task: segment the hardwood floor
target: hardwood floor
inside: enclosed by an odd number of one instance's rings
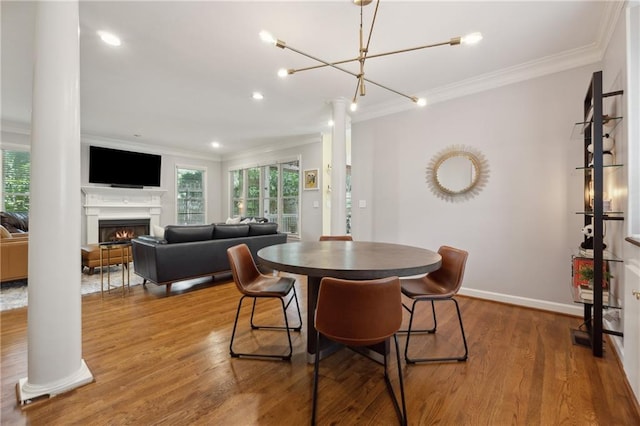
[[[83,356],[96,381],[71,392],[21,408],[16,405],[15,384],[27,375],[27,308],[1,312],[2,425],[65,425],[74,424],[109,425],[191,424],[222,425],[281,425],[308,424],[310,417],[313,366],[306,363],[305,332],[293,334],[294,354],[292,362],[233,359],[229,356],[229,341],[239,295],[229,278],[223,278],[218,285],[187,288],[183,285],[173,286],[180,293],[164,298],[164,287],[135,286],[125,299],[113,294],[101,299],[99,293],[83,296]],[[572,345],[569,329],[580,324],[576,318],[462,297],[459,298],[469,346],[468,362],[403,366],[410,425],[544,425],[565,424],[640,425],[640,416],[611,347],[607,345],[604,359],[593,358],[588,348]],[[397,418],[382,378],[382,367],[344,348],[321,362],[318,423],[323,424],[397,424]],[[438,335],[417,337],[416,350],[447,351],[459,349],[460,341],[453,304],[438,306]],[[256,347],[285,352],[287,339],[283,331],[248,331],[249,304],[244,304],[237,345],[249,351]],[[259,321],[281,320],[279,305],[261,300]],[[298,285],[302,308],[306,307],[306,282],[301,276]],[[396,370],[390,369],[392,380],[397,386]],[[406,338],[400,337],[401,351]]]

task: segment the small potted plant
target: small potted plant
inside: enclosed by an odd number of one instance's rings
[[[583,265],[579,270],[579,274],[582,279],[588,282],[588,287],[593,290],[594,276],[594,270],[592,265]],[[603,286],[604,288],[608,287],[611,278],[614,278],[608,270],[603,270],[603,281],[604,279]]]

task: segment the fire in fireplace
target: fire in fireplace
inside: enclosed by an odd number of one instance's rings
[[[150,228],[150,219],[120,219],[118,220],[99,220],[98,226],[99,232],[99,242],[127,241],[141,235],[148,235]]]

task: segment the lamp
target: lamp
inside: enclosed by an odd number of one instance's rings
[[[357,82],[355,91],[350,108],[354,112],[357,108],[357,97],[366,95],[365,82],[372,84],[406,98],[420,106],[426,105],[426,99],[408,95],[365,77],[364,65],[366,60],[401,53],[447,45],[453,46],[463,44],[475,44],[482,39],[481,33],[473,33],[463,37],[454,37],[447,41],[377,54],[369,54],[369,45],[374,27],[380,1],[377,0],[367,40],[365,46],[363,35],[363,7],[370,4],[372,0],[352,0],[354,4],[360,7],[360,22],[359,35],[360,45],[358,57],[332,62],[311,55],[288,45],[283,41],[273,37],[270,33],[263,31],[259,34],[262,40],[282,49],[287,49],[316,61],[321,64],[297,69],[279,69],[278,76],[285,77],[300,72],[319,68],[330,67],[356,77]],[[359,72],[355,74],[339,65],[359,61]]]

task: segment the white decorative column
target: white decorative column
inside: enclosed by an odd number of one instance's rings
[[[332,135],[331,164],[331,235],[342,235],[346,234],[346,137],[347,115],[346,110],[347,100],[343,98],[332,101],[333,113],[332,119],[334,123]]]
[[[77,1],[38,2],[36,16],[32,119],[30,206],[28,313],[28,377],[19,381],[18,396],[21,403],[26,403],[35,398],[59,394],[93,381],[92,375],[81,356],[82,330],[80,280],[80,148],[79,74],[79,9]]]

